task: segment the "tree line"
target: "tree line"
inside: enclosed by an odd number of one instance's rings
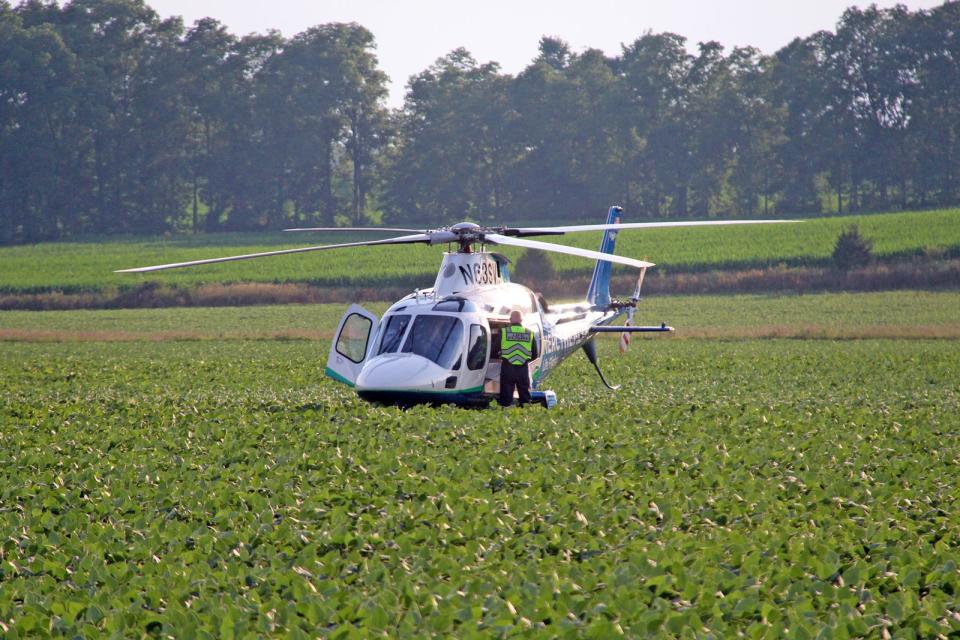
[[[505,74],[496,63],[479,64],[466,50],[456,49],[410,79],[402,109],[386,108],[387,78],[378,67],[373,34],[358,24],[324,24],[286,39],[275,31],[238,37],[210,17],[186,27],[180,18],[162,19],[141,0],[26,1],[16,6],[0,0],[0,243],[32,242],[98,234],[274,229],[303,224],[445,224],[457,221],[584,220],[613,203],[624,204],[633,216],[751,216],[955,205],[960,201],[960,1],[927,10],[850,8],[834,28],[797,39],[770,56],[749,47],[726,50],[716,42],[701,43],[692,52],[683,36],[645,32],[613,57],[592,49],[575,53],[561,38],[542,37],[537,57],[517,75]]]

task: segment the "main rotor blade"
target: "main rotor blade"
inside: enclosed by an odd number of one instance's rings
[[[590,259],[598,260],[641,268],[652,267],[654,263],[634,259],[590,250],[544,242],[516,238],[495,234],[488,233],[484,235],[486,242],[502,245],[507,245],[567,254]]]
[[[358,232],[375,231],[413,233],[421,233],[424,231],[419,229],[397,228],[375,227],[313,227],[311,228],[289,228],[282,230],[285,232],[341,232],[345,231],[350,232]]]
[[[771,224],[801,222],[801,220],[719,220],[717,221],[687,221],[608,224],[579,225],[547,227],[531,227],[510,229],[519,236],[575,232],[611,230],[681,227],[706,226],[719,226],[753,224]]]
[[[394,244],[421,243],[430,243],[430,237],[424,234],[413,235],[377,240],[356,242],[281,250],[210,259],[206,259],[176,263],[119,270],[115,273],[142,273],[184,267],[233,261],[257,258],[261,257],[290,254],[341,248],[359,246]]]

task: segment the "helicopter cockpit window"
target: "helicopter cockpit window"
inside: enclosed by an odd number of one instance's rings
[[[399,350],[403,336],[410,321],[410,315],[392,315],[385,319],[386,324],[377,354],[396,352]]]
[[[451,369],[462,348],[463,329],[461,321],[457,317],[437,315],[426,315],[422,314],[415,318],[408,337],[404,343],[402,351],[406,353],[413,353],[426,358],[446,369]]]

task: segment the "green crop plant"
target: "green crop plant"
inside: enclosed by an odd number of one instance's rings
[[[615,395],[594,382],[587,360],[573,357],[550,381],[562,400],[556,409],[476,411],[421,407],[406,411],[367,404],[321,375],[328,341],[211,339],[128,342],[0,343],[0,634],[6,637],[597,637],[817,637],[934,637],[960,634],[960,485],[960,343],[954,340],[635,340],[625,358],[606,340],[599,349],[608,375],[625,386]]]

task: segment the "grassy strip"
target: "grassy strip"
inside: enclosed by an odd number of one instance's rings
[[[249,283],[171,286],[148,282],[136,288],[71,294],[62,292],[0,294],[0,310],[38,310],[107,309],[157,307],[189,307],[350,302],[357,300],[396,301],[412,290],[399,286],[371,287],[319,287],[304,283]],[[819,268],[780,268],[681,274],[652,271],[645,281],[644,293],[653,295],[770,292],[872,291],[906,289],[955,289],[960,287],[960,261],[954,260],[932,262],[912,260],[890,264],[876,264],[848,272]],[[533,278],[525,281],[549,298],[559,300],[571,299],[571,291],[587,291],[588,276],[570,276],[546,281]],[[613,277],[612,290],[627,294],[634,289],[635,275]]]
[[[328,340],[332,339],[332,330],[318,331],[287,330],[252,332],[179,331],[169,332],[85,331],[29,329],[0,329],[0,341],[7,342],[137,342],[145,341],[152,342],[181,341],[241,341]]]
[[[214,283],[259,282],[277,284],[293,282],[325,287],[424,287],[432,285],[440,259],[440,249],[426,246],[383,247],[283,256],[265,260],[232,262],[193,269],[138,275],[112,273],[116,269],[270,250],[325,244],[360,239],[353,235],[230,234],[226,237],[212,236],[131,239],[8,247],[0,249],[0,292],[22,294],[56,291],[72,294],[113,290],[123,293],[154,281],[165,286],[191,287]],[[935,211],[818,218],[797,224],[661,229],[624,232],[618,237],[618,253],[656,261],[661,272],[697,273],[719,269],[761,269],[777,265],[823,267],[828,261],[835,239],[844,226],[857,223],[865,236],[873,240],[876,255],[887,258],[924,255],[940,258],[960,256],[960,209]],[[592,264],[579,258],[558,255],[551,258],[556,268],[565,277],[590,274]],[[549,239],[558,242],[595,250],[601,235],[587,233]],[[507,247],[501,251],[513,260],[523,252]]]
[[[960,292],[903,291],[862,293],[828,293],[809,295],[672,296],[643,298],[635,322],[649,324],[665,322],[678,328],[671,338],[800,338],[815,339],[852,338],[955,338],[960,332]],[[179,309],[83,310],[50,312],[10,311],[0,314],[0,340],[41,342],[223,340],[328,340],[347,305],[343,304],[321,304]],[[366,304],[374,313],[381,314],[387,306],[383,303]],[[662,335],[649,338],[661,341]]]

